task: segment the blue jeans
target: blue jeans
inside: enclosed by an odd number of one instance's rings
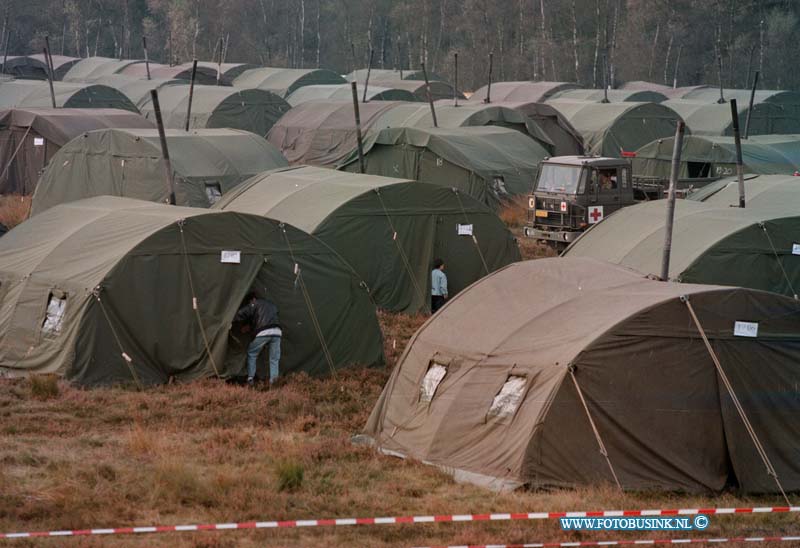
[[[269,345],[269,376],[270,383],[274,382],[279,375],[280,345],[282,337],[270,335],[271,336],[264,336],[256,337],[250,344],[247,351],[247,364],[248,378],[254,378],[256,373],[257,359],[265,345]]]

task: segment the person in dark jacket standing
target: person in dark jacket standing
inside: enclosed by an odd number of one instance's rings
[[[246,303],[235,315],[234,322],[247,322],[256,335],[248,347],[247,354],[247,364],[248,384],[254,384],[258,356],[264,347],[268,345],[269,363],[269,384],[273,384],[279,375],[280,348],[282,332],[280,326],[277,306],[272,302],[266,299],[258,298],[255,293],[250,293],[246,298]]]

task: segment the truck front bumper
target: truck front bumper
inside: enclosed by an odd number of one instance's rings
[[[527,226],[523,228],[523,236],[539,240],[543,240],[555,243],[564,243],[569,244],[579,237],[583,233],[580,231],[559,231],[543,230]]]

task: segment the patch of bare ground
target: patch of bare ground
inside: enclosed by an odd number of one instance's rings
[[[744,498],[728,493],[715,497],[667,494],[623,493],[607,488],[497,494],[469,485],[456,484],[446,474],[417,462],[382,456],[367,447],[352,445],[350,439],[364,424],[396,360],[411,335],[426,317],[381,314],[390,364],[384,369],[340,371],[335,379],[313,379],[303,375],[292,376],[273,389],[249,389],[213,380],[152,388],[142,392],[120,388],[80,389],[60,381],[42,389],[41,380],[0,380],[0,532],[99,527],[343,517],[597,509],[771,505],[782,503],[777,497]],[[493,522],[363,526],[191,533],[22,540],[13,542],[13,546],[176,546],[180,547],[335,546],[371,547],[630,538],[663,538],[666,533],[564,533],[556,522]],[[796,517],[784,515],[714,517],[704,536],[797,534]]]
[[[5,195],[0,197],[0,223],[10,229],[27,219],[29,215],[31,203],[31,197],[18,195]]]

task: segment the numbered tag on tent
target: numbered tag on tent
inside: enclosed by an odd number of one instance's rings
[[[221,251],[221,263],[236,264],[241,264],[241,251],[226,250]]]
[[[473,236],[473,224],[457,224],[457,234],[463,236]]]
[[[800,255],[800,244],[796,243],[793,243],[792,248],[792,254],[795,255]]]
[[[44,138],[40,137],[34,137],[34,146],[43,146],[44,144]]]
[[[734,327],[734,336],[749,337],[753,338],[757,337],[758,333],[758,322],[752,322],[736,321]]]

